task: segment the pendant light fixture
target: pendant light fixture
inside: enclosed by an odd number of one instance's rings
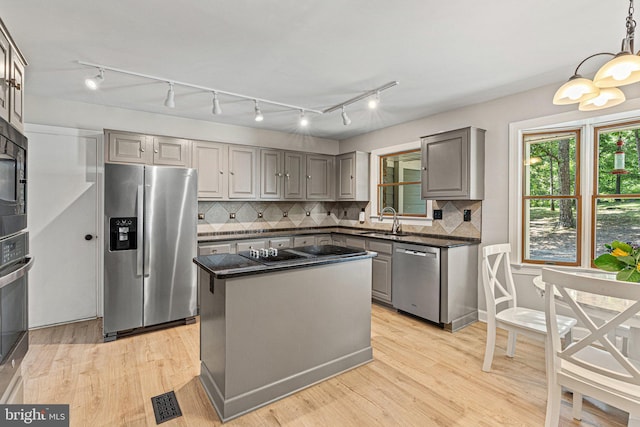
[[[262,122],[264,119],[264,117],[259,107],[258,102],[257,100],[254,100],[254,107],[255,115],[254,120],[257,122]]]
[[[217,115],[218,115],[222,114],[222,110],[219,102],[217,92],[214,91],[213,94],[213,102],[212,100],[213,105],[212,110],[212,114]]]
[[[104,69],[100,68],[99,71],[98,75],[94,76],[95,77],[85,79],[85,84],[87,88],[91,90],[95,90],[99,89],[100,86],[104,80]]]
[[[560,105],[579,103],[579,110],[588,111],[602,109],[621,104],[625,99],[624,93],[617,87],[634,83],[640,81],[640,56],[634,53],[634,39],[636,23],[633,17],[634,9],[632,0],[630,0],[626,22],[626,35],[622,42],[621,51],[617,54],[603,52],[594,54],[581,61],[569,81],[561,86],[556,92],[553,99],[553,104]],[[614,57],[601,67],[596,74],[593,81],[583,77],[578,73],[579,69],[587,60],[600,55],[614,56]]]
[[[174,83],[172,82],[168,82],[169,86],[169,87],[166,98],[164,102],[164,105],[169,108],[175,108],[175,100]]]

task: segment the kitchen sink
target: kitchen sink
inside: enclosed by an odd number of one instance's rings
[[[396,236],[400,237],[409,235],[408,233],[404,233],[400,232],[401,233],[396,233],[381,231],[368,231],[366,232],[362,232],[358,234],[363,235],[375,235],[392,236]]]

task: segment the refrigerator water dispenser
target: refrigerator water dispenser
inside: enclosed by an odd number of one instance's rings
[[[120,218],[110,218],[110,251],[133,250],[137,249],[137,217],[122,217]]]

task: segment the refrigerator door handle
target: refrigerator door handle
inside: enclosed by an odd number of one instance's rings
[[[143,222],[143,227],[145,236],[144,241],[144,277],[149,277],[150,273],[150,250],[151,228],[151,221],[147,221],[147,217]],[[146,184],[143,194],[144,198],[145,214],[151,214],[149,211],[151,206],[148,199],[150,198],[151,190],[151,186]]]
[[[137,199],[136,197],[138,222],[137,229],[137,261],[136,276],[143,276],[143,235],[144,220],[143,216],[144,194],[144,186],[140,185],[137,190]]]

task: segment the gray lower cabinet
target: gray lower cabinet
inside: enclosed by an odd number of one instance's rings
[[[367,241],[367,250],[377,252],[378,256],[372,259],[372,298],[386,303],[391,304],[392,300],[392,258],[393,244],[372,239]]]
[[[294,239],[294,247],[308,246],[316,244],[316,240],[314,235],[303,235],[301,236],[294,236],[293,241]]]
[[[342,235],[334,235],[336,234],[332,235],[332,244],[338,246],[345,247],[347,246],[346,241],[346,236]]]
[[[268,248],[284,249],[292,247],[291,244],[292,239],[289,237],[283,237],[281,238],[269,239],[269,243]]]
[[[366,240],[362,238],[355,238],[347,236],[346,239],[346,246],[349,247],[361,249],[366,249]]]
[[[319,235],[315,236],[315,244],[320,246],[321,245],[330,245],[332,244],[332,240],[331,235],[327,234],[325,235]]]
[[[237,244],[237,252],[245,251],[249,251],[251,249],[259,249],[268,248],[267,243],[269,243],[265,240],[252,240],[248,241],[238,241]]]

